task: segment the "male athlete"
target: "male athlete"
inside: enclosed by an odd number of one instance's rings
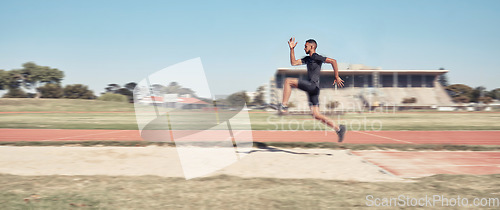
[[[305,53],[309,55],[301,59],[295,59],[294,49],[297,43],[293,37],[288,42],[290,49],[290,61],[293,66],[305,64],[307,65],[307,80],[300,80],[296,78],[286,78],[284,83],[282,103],[279,105],[278,110],[282,113],[286,113],[288,109],[288,103],[291,93],[291,88],[298,88],[306,92],[308,96],[310,108],[315,119],[319,120],[335,130],[338,136],[338,142],[342,142],[346,131],[346,126],[344,125],[337,126],[331,119],[321,114],[319,110],[320,78],[320,74],[322,63],[330,63],[333,67],[335,78],[333,85],[337,84],[339,87],[343,87],[343,80],[339,77],[337,63],[335,59],[324,57],[316,53],[317,44],[315,40],[311,39],[307,40],[305,44]]]

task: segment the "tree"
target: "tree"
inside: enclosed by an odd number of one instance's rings
[[[4,82],[8,89],[16,89],[21,87],[22,86],[23,76],[21,75],[19,70],[11,70],[4,73],[5,77]]]
[[[36,98],[40,98],[40,92],[38,92],[38,87],[43,84],[60,84],[64,76],[64,73],[56,68],[51,68],[47,66],[39,66],[32,62],[28,62],[26,63],[22,64],[23,68],[18,70],[22,78],[22,85],[28,89],[33,89],[37,90]]]
[[[492,98],[487,96],[488,97],[480,97],[478,98],[478,102],[481,102],[485,104],[488,104],[494,101],[493,100]]]
[[[470,100],[470,98],[466,96],[462,95],[463,96],[457,96],[452,98],[454,102],[459,103],[468,103]]]
[[[469,98],[469,99],[472,98],[472,93],[473,89],[470,87],[466,85],[462,84],[453,84],[455,85],[450,85],[445,88],[448,92],[452,98],[460,96],[465,96]]]
[[[229,102],[225,99],[218,99],[214,101],[213,102],[214,107],[219,107],[217,108],[225,107],[229,106]]]
[[[177,94],[181,95],[186,94],[193,95],[191,96],[196,97],[196,95],[194,91],[189,88],[185,88],[180,85],[176,82],[172,82],[167,86],[162,88],[161,92],[167,94]]]
[[[8,73],[5,71],[0,69],[0,90],[5,90],[7,87],[7,77]]]
[[[265,103],[264,99],[265,91],[265,87],[264,85],[257,87],[257,94],[254,99],[253,103],[257,105],[261,105]]]
[[[116,94],[120,94],[126,96],[131,103],[133,103],[133,93],[134,89],[137,85],[137,83],[133,82],[129,82],[123,87],[117,84],[107,84],[109,85],[105,88],[105,92],[102,93],[103,95],[109,93]]]
[[[244,104],[249,102],[249,98],[245,92],[246,91],[239,91],[241,92],[234,93],[227,97],[227,99],[226,99],[230,106],[235,107],[243,107]]]
[[[440,76],[439,74],[438,81],[443,87],[445,87],[449,85],[448,79],[446,75],[447,74],[441,74]],[[439,68],[439,70],[445,70],[445,68]]]
[[[93,91],[89,90],[87,86],[80,84],[75,84],[73,85],[66,85],[63,90],[64,94],[64,98],[75,99],[95,99],[96,97],[93,93]]]
[[[165,87],[163,85],[159,84],[154,84],[150,86],[151,90],[151,93],[152,91],[153,95],[160,95],[164,93],[164,91],[163,91]]]
[[[12,88],[4,95],[2,96],[5,98],[26,98],[29,96],[26,93],[26,92],[19,88]]]
[[[116,94],[119,94],[125,96],[128,100],[128,101],[132,103],[133,101],[133,92],[130,90],[126,88],[121,88],[116,91]]]
[[[21,97],[30,95],[34,94],[26,94],[21,88],[23,87],[27,89],[35,89],[37,98],[41,96],[38,88],[39,87],[44,84],[59,84],[64,76],[63,72],[57,69],[44,66],[39,66],[32,62],[28,62],[23,64],[21,69],[16,69],[8,71],[0,70],[0,90],[9,89],[9,94],[8,92],[7,97]]]
[[[29,96],[21,89],[23,78],[19,70],[9,70],[11,71],[6,71],[2,73],[2,78],[3,87],[8,89],[9,91],[2,97],[9,98],[25,98]]]
[[[41,87],[37,88],[37,92],[40,93],[40,97],[43,98],[59,98],[63,97],[64,93],[63,88],[58,84],[52,84],[48,83]]]
[[[473,102],[479,102],[479,98],[484,96],[484,92],[486,88],[485,88],[481,86],[474,88],[472,92],[471,91],[471,96],[470,101]]]
[[[500,99],[500,88],[496,88],[496,89],[490,91],[485,94],[486,97],[491,97],[493,99]]]
[[[125,83],[125,88],[131,91],[133,91],[137,85],[138,84],[134,82],[130,82],[126,84]]]
[[[105,93],[117,93],[117,92],[121,87],[120,85],[116,84],[108,84],[108,85],[105,89]]]
[[[168,86],[164,88],[165,93],[168,94],[178,93],[181,88],[181,86],[176,82],[171,82]]]
[[[181,88],[180,90],[179,88],[178,94],[182,95],[187,94],[191,95],[192,97],[196,97],[195,92],[189,88]]]

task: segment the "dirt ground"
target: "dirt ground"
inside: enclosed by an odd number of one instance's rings
[[[95,175],[128,176],[154,175],[164,177],[184,177],[184,171],[176,148],[155,146],[141,147],[80,147],[62,146],[26,147],[0,146],[0,173],[16,175]],[[369,182],[387,181],[392,182],[408,181],[391,174],[358,156],[352,154],[347,150],[309,149],[302,149],[298,148],[290,149],[271,148],[261,149],[254,148],[245,156],[228,166],[204,176],[228,175],[249,178],[253,177],[302,179],[307,178],[331,180],[347,180]]]

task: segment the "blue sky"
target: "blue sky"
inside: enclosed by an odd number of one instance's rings
[[[437,69],[441,67],[451,70],[448,76],[451,83],[463,83],[473,87],[484,86],[489,90],[499,87],[500,65],[497,61],[500,56],[500,1],[442,1],[438,0],[400,1],[379,0],[359,1],[176,1],[88,1],[50,1],[10,1],[0,0],[0,69],[9,70],[21,67],[22,63],[30,61],[63,70],[66,74],[63,84],[86,84],[98,95],[108,83],[124,84],[132,81],[137,82],[149,74],[169,66],[192,58],[201,57],[209,84],[213,94],[227,94],[241,90],[253,91],[260,85],[266,83],[278,67],[290,67],[287,39],[294,35],[299,43],[296,53],[297,57],[304,57],[303,42],[311,37],[318,40],[318,53],[337,59],[341,63],[358,63],[390,69]]]

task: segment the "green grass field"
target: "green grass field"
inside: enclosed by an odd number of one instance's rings
[[[80,209],[333,209],[345,209],[366,207],[371,204],[374,198],[382,198],[403,196],[416,199],[428,196],[438,195],[448,199],[460,197],[469,199],[468,204],[472,204],[474,198],[499,198],[498,190],[500,186],[500,175],[486,175],[482,176],[462,175],[439,175],[417,179],[412,182],[404,182],[388,183],[382,182],[374,183],[309,179],[283,179],[257,178],[247,179],[229,176],[221,176],[188,180],[177,178],[166,178],[154,176],[124,177],[100,176],[24,176],[0,175],[0,205],[2,209],[72,209],[76,208]],[[499,209],[498,203],[489,205],[497,205],[481,208],[488,209]],[[433,209],[442,207],[438,201],[435,206],[426,207]],[[444,206],[443,209],[456,209],[456,207]],[[381,207],[371,207],[377,209]]]
[[[68,111],[75,112],[82,111],[80,112],[93,111],[104,111],[133,112],[134,108],[133,104],[120,102],[112,102],[96,100],[68,99],[27,99],[5,98],[0,98],[0,112],[13,112],[46,111]]]
[[[0,99],[0,112],[50,112],[48,113],[0,113],[0,128],[28,128],[51,129],[103,129],[134,130],[138,129],[133,104],[116,102],[108,102],[92,100],[44,99]],[[328,116],[338,122],[349,125],[360,130],[484,130],[500,130],[500,113],[496,112],[487,113],[483,112],[476,113],[470,112],[451,113],[445,112],[398,112],[394,113],[349,113],[338,116],[334,115]],[[274,113],[250,113],[251,126],[252,130],[271,130],[324,129],[324,126],[309,115],[299,115],[279,116]],[[174,128],[178,129],[198,129],[200,122],[194,119],[203,113],[199,111],[190,111],[186,112],[179,112],[171,115],[172,121],[179,122]],[[222,115],[231,113],[223,112]],[[237,125],[234,129],[238,129]]]

